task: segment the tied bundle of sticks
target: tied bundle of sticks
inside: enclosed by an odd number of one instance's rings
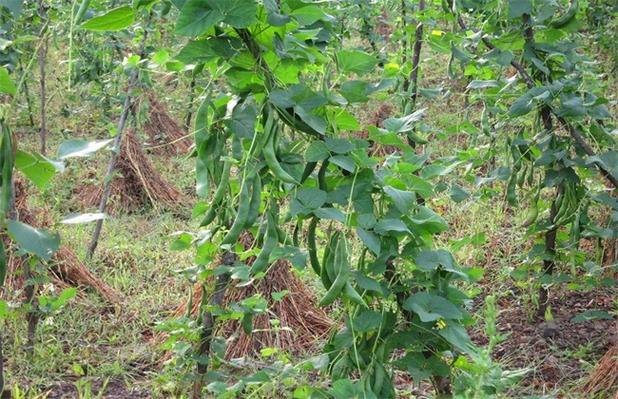
[[[155,93],[151,91],[139,99],[134,106],[136,111],[146,106],[148,111],[143,127],[149,139],[146,148],[148,151],[159,155],[183,155],[188,153],[192,144],[192,139],[182,127],[173,119],[165,105],[157,100]]]
[[[107,208],[114,210],[121,209],[127,211],[134,211],[142,207],[149,202],[155,207],[160,206],[169,210],[176,210],[183,201],[183,195],[169,183],[165,181],[145,155],[140,143],[132,130],[127,130],[122,138],[121,150],[111,188],[110,202]],[[78,189],[83,205],[87,207],[94,207],[98,206],[103,190],[103,186],[99,184],[86,186]]]
[[[324,310],[318,307],[315,296],[292,271],[290,263],[280,259],[269,268],[264,278],[246,287],[235,287],[233,280],[225,293],[223,307],[237,302],[259,293],[268,303],[268,311],[255,316],[253,320],[253,332],[249,335],[244,332],[238,320],[227,321],[218,326],[218,335],[225,337],[227,341],[226,359],[245,357],[258,357],[262,348],[276,348],[296,354],[301,355],[315,349],[316,345],[327,336],[333,327],[333,323]],[[201,284],[196,284],[191,301],[191,315],[197,318],[202,294]],[[187,302],[175,309],[174,317],[181,317],[187,314]],[[245,232],[239,241],[248,249],[254,238]],[[288,292],[281,300],[273,300],[273,293],[279,293]],[[248,258],[245,263],[251,265],[255,258]],[[274,319],[278,320],[277,328],[270,322]],[[160,342],[165,338],[159,335],[156,339]]]
[[[95,290],[103,298],[110,303],[117,304],[121,302],[122,296],[112,288],[94,275],[90,271],[70,248],[62,246],[54,255],[49,263],[49,274],[50,282],[60,290],[73,286],[84,288],[87,287]],[[43,210],[34,213],[27,205],[27,195],[24,183],[20,180],[15,180],[15,208],[17,220],[33,226],[47,228],[52,224],[48,214]],[[24,288],[25,278],[22,273],[23,267],[23,262],[28,261],[25,257],[17,255],[12,246],[14,244],[6,237],[1,237],[7,249],[8,259],[6,282],[6,287],[13,290]],[[80,292],[79,296],[83,297],[84,293]]]

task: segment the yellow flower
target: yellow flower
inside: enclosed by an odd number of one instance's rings
[[[439,319],[436,323],[436,329],[440,330],[445,328],[446,327],[446,323],[443,319]]]

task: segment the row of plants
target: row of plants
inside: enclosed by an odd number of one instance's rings
[[[549,288],[567,281],[577,290],[612,283],[580,247],[581,239],[616,239],[616,218],[611,216],[603,226],[595,215],[616,212],[617,160],[608,103],[598,69],[577,46],[584,8],[576,0],[567,5],[549,1],[387,2],[398,10],[398,31],[386,38],[372,29],[387,11],[370,2],[307,3],[295,0],[168,1],[140,0],[110,10],[106,2],[84,1],[70,9],[71,55],[78,40],[97,40],[82,31],[97,31],[114,43],[109,58],[83,49],[77,63],[69,55],[69,87],[81,82],[98,82],[105,93],[103,76],[119,61],[117,35],[128,37],[131,28],[141,25],[132,41],[142,43],[137,55],[125,59],[124,120],[137,82],[150,80],[148,60],[169,72],[183,75],[188,69],[201,102],[194,119],[196,193],[199,200],[192,213],[199,225],[176,236],[173,247],[195,251],[194,266],[184,271],[191,283],[200,283],[202,295],[198,313],[164,324],[161,328],[171,334],[166,346],[175,350],[177,371],[191,380],[193,397],[201,397],[205,390],[222,397],[255,394],[267,383],[315,368],[325,373],[333,383],[295,387],[298,397],[396,397],[395,375],[405,374],[415,382],[429,380],[438,394],[449,395],[459,392],[492,394],[505,387],[511,377],[491,361],[491,349],[497,342],[494,325],[495,303],[487,299],[489,348],[473,346],[466,330],[475,323],[466,287],[480,279],[477,268],[462,267],[448,250],[437,245],[435,237],[448,231],[448,224],[431,206],[433,197],[448,188],[455,200],[470,195],[453,181],[459,178],[500,189],[508,208],[527,207],[527,214],[520,222],[531,248],[517,272],[531,279],[540,318],[550,319]],[[267,300],[258,295],[223,304],[227,290],[259,284],[280,259],[316,275],[324,290],[318,306],[338,311],[342,320],[322,347],[323,355],[308,362],[274,365],[239,377],[225,355],[225,338],[220,336],[222,324],[238,321],[247,335],[253,332],[253,319],[268,312]],[[423,149],[438,129],[423,121],[427,111],[418,107],[443,94],[445,90],[420,87],[424,51],[449,58],[447,72],[452,79],[466,79],[466,100],[480,111],[480,117],[470,122],[475,147],[450,157],[434,158]],[[46,157],[17,148],[7,126],[10,105],[3,123],[3,231],[38,264],[44,265],[58,246],[59,236],[11,220],[12,164],[43,188],[60,166]],[[389,117],[379,126],[361,126],[354,113],[376,99],[395,98],[399,117]],[[170,40],[187,42],[174,57],[146,46],[147,31],[174,30]],[[0,70],[3,92],[14,97],[22,88],[33,57],[16,85],[17,67]],[[109,139],[96,145],[82,141],[69,142],[58,158],[82,156],[111,143]],[[23,312],[38,315],[42,308],[30,294]],[[48,39],[43,24],[35,48],[41,50]],[[104,202],[96,215],[84,219],[102,224]],[[114,148],[118,149],[124,125],[118,126]],[[61,294],[55,312],[70,298]],[[355,41],[354,26],[367,43]],[[4,12],[18,16],[17,10],[5,7]],[[366,129],[366,138],[354,133]]]

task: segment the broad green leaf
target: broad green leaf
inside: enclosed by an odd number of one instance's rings
[[[5,301],[1,300],[0,301],[0,320],[3,320],[9,314],[10,310],[9,306]],[[0,286],[1,288],[1,284]]]
[[[283,298],[289,294],[289,291],[287,290],[284,290],[280,291],[271,293],[271,296],[274,301],[277,302],[281,301]]]
[[[278,259],[285,259],[291,263],[294,267],[298,269],[302,269],[306,266],[307,258],[307,253],[301,250],[300,248],[292,246],[280,246],[275,248],[271,254],[269,261],[272,262],[276,261]]]
[[[531,15],[533,11],[533,6],[531,0],[509,0],[509,10],[508,15],[509,19],[519,18],[525,14]]]
[[[510,116],[515,117],[524,115],[530,112],[533,108],[533,100],[529,95],[525,94],[517,99],[511,106],[509,110]]]
[[[433,185],[421,177],[417,176],[413,174],[406,176],[408,182],[408,188],[422,197],[426,199],[433,195]]]
[[[380,242],[379,238],[373,233],[359,227],[356,230],[358,236],[361,240],[376,256],[380,254],[380,248],[381,250]]]
[[[316,5],[307,5],[307,6],[298,8],[294,10],[289,15],[298,22],[302,26],[306,26],[311,25],[318,21],[323,20],[330,21],[328,20],[333,20],[333,17],[325,13],[322,8]]]
[[[451,323],[447,321],[446,327],[438,331],[439,335],[443,337],[443,338],[457,349],[465,353],[468,353],[474,351],[474,345],[471,340],[466,330],[460,324]]]
[[[217,24],[224,20],[224,15],[217,9],[211,6],[214,0],[187,0],[184,4],[178,17],[175,30],[177,34],[187,36],[198,36],[204,33]]]
[[[445,220],[430,209],[426,207],[421,207],[417,213],[411,218],[412,223],[416,225],[416,226],[425,230],[429,233],[434,234],[439,233],[448,229],[448,225]]]
[[[58,249],[60,242],[60,236],[56,233],[51,233],[44,229],[39,229],[18,221],[12,220],[7,220],[7,229],[10,237],[19,244],[20,247],[25,251],[35,255],[45,260],[49,260]]]
[[[427,358],[421,353],[417,352],[409,352],[402,359],[397,360],[397,364],[402,368],[407,370],[411,377],[417,380],[422,380],[427,379],[432,376],[447,376],[450,372],[450,367],[441,359],[434,355]]]
[[[408,191],[400,190],[390,186],[385,186],[383,189],[384,191],[392,201],[396,208],[403,214],[407,214],[410,210],[412,206],[416,203],[414,193]]]
[[[372,71],[378,62],[377,58],[364,52],[356,50],[342,50],[337,53],[337,61],[339,69],[344,73],[353,72],[359,74],[364,74]]]
[[[324,141],[329,151],[336,154],[345,154],[350,152],[354,149],[354,145],[347,139],[342,138],[338,138],[326,137]]]
[[[611,314],[606,311],[602,310],[588,310],[578,314],[570,320],[574,323],[581,323],[594,320],[611,320],[614,318]]]
[[[618,200],[612,197],[606,192],[602,192],[600,193],[595,195],[591,198],[596,202],[605,205],[612,208],[614,211],[618,211]]]
[[[573,94],[569,94],[567,95],[561,96],[560,102],[560,106],[557,111],[559,116],[576,118],[586,115],[586,110],[584,106],[582,98],[579,97]]]
[[[176,26],[176,33],[186,36],[198,36],[206,32],[220,22],[224,22],[236,28],[246,28],[254,21],[257,11],[257,5],[255,0],[228,0],[224,1],[216,0],[188,0],[183,4]]]
[[[454,258],[448,251],[441,249],[437,250],[424,250],[419,253],[415,258],[415,262],[419,269],[426,271],[434,271],[440,266],[449,271],[457,269]]]
[[[365,102],[369,100],[369,96],[372,92],[370,84],[366,82],[358,80],[353,80],[342,83],[340,90],[341,94],[345,99],[351,103]]]
[[[374,227],[375,232],[383,235],[389,232],[405,232],[409,233],[410,232],[407,226],[399,219],[392,219],[388,218],[384,219],[378,221]]]
[[[363,397],[361,396],[363,391],[358,386],[348,379],[339,379],[333,383],[331,388],[329,390],[330,395],[335,399],[349,399]]]
[[[60,144],[58,151],[58,159],[62,160],[74,157],[87,157],[105,147],[114,141],[114,139],[89,141],[77,139],[75,140],[69,140]]]
[[[461,202],[468,198],[471,194],[465,190],[461,187],[459,185],[453,184],[451,187],[450,191],[451,199],[457,203]]]
[[[330,162],[351,173],[355,171],[356,166],[354,161],[350,156],[344,155],[337,155],[330,158]]]
[[[137,9],[144,7],[149,7],[159,1],[160,0],[134,0],[133,2],[133,6],[136,10]]]
[[[33,182],[39,189],[43,189],[54,176],[58,172],[63,172],[63,165],[60,163],[52,161],[38,154],[32,154],[21,150],[17,150],[15,160],[15,167]]]
[[[379,328],[382,322],[382,313],[371,310],[364,310],[355,317],[353,321],[354,328],[355,332],[364,333],[375,330]]]
[[[597,163],[601,165],[615,177],[618,177],[618,151],[607,151],[607,152],[590,157],[586,159],[586,164]]]
[[[191,41],[184,47],[181,50],[175,58],[185,64],[207,63],[217,57],[230,59],[239,53],[236,49],[240,47],[240,40],[236,38],[224,37],[211,37],[204,40],[195,40]]]
[[[499,86],[499,82],[495,80],[473,80],[468,84],[467,88],[470,89],[481,89],[497,87]]]
[[[416,122],[420,121],[425,112],[426,108],[417,110],[413,113],[400,118],[390,118],[386,119],[383,123],[384,128],[390,132],[397,133],[404,133],[409,132],[413,130]]]
[[[64,289],[57,297],[49,297],[45,295],[41,295],[39,298],[39,308],[42,312],[47,314],[56,312],[66,305],[70,300],[76,296],[77,292],[77,288],[73,287]]]
[[[339,209],[332,207],[327,208],[319,208],[313,211],[314,215],[321,219],[335,220],[343,223],[346,221],[346,217],[344,213]]]
[[[17,17],[21,14],[23,7],[24,0],[0,0],[0,7],[6,7],[8,11],[12,14],[13,14],[13,19]]]
[[[231,119],[226,120],[225,123],[231,132],[241,138],[250,139],[252,138],[255,132],[255,125],[257,117],[257,110],[254,102],[244,103],[237,105],[232,112]]]
[[[5,67],[0,67],[0,93],[8,94],[11,95],[15,95],[16,91],[16,87],[11,78],[8,71]]]
[[[81,28],[94,31],[117,31],[129,27],[134,21],[134,17],[135,17],[133,8],[128,6],[122,6],[114,9],[102,15],[94,17],[88,20],[81,25]]]
[[[360,129],[360,125],[357,119],[350,113],[344,109],[340,108],[342,109],[337,109],[333,110],[331,114],[334,119],[336,126],[339,131],[356,131]]]
[[[372,278],[366,276],[357,271],[355,277],[356,282],[360,288],[365,290],[374,292],[378,293],[382,295],[384,294],[382,286],[377,281]]]
[[[425,292],[419,292],[410,297],[404,302],[403,307],[406,310],[416,313],[423,322],[429,322],[436,321],[440,319],[459,319],[463,317],[462,313],[458,308],[458,307],[443,297]]]
[[[306,162],[319,162],[329,157],[330,154],[326,145],[322,140],[316,140],[312,141],[305,151],[304,157]]]
[[[292,201],[290,205],[290,213],[295,216],[299,214],[308,214],[320,207],[326,202],[327,197],[327,193],[317,188],[301,188],[297,193],[296,197]]]

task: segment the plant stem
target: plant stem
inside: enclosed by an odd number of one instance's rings
[[[205,283],[202,287],[201,322],[202,326],[197,354],[201,359],[208,358],[210,361],[210,350],[214,328],[216,323],[216,317],[205,307],[206,288]],[[217,278],[214,291],[208,303],[208,308],[219,308],[223,303],[226,291],[230,278],[230,273],[222,273]],[[208,370],[208,363],[201,360],[197,362],[196,371],[196,379],[194,383],[191,398],[196,399],[202,398],[202,390],[204,381],[204,377]],[[235,253],[231,252],[224,252],[221,265],[233,265],[237,257]]]
[[[556,220],[555,220],[557,212],[557,199],[562,190],[561,186],[556,189],[556,193],[550,209],[549,222],[553,227],[545,233],[545,250],[547,259],[543,259],[543,275],[552,275],[555,267],[556,242],[556,238],[558,226],[555,225]],[[544,317],[549,301],[549,290],[545,287],[542,284],[539,289],[539,308],[537,314],[538,317]]]
[[[26,81],[24,81],[23,89],[22,91],[24,95],[26,98],[26,103],[27,105],[29,122],[31,127],[34,127],[35,124],[33,116],[32,105],[30,97],[29,89]]]
[[[189,89],[190,91],[188,109],[187,114],[185,120],[185,129],[189,132],[191,124],[193,113],[193,106],[195,94],[196,78],[196,74],[194,71],[192,74],[192,80],[191,80]]]
[[[35,301],[36,289],[33,280],[34,275],[31,269],[30,264],[28,259],[23,259],[23,270],[25,281],[25,303],[30,306],[26,314],[27,326],[27,338],[26,351],[29,357],[32,358],[34,352],[36,329],[39,317]]]

